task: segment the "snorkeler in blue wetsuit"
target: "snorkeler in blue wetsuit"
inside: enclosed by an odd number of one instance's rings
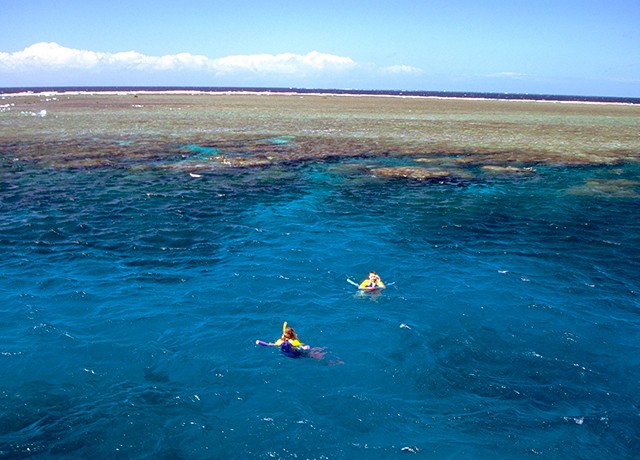
[[[290,357],[298,357],[311,348],[300,341],[294,329],[287,326],[286,320],[283,324],[283,332],[281,337],[274,343],[270,343],[259,340],[256,340],[256,344],[264,346],[278,346],[283,354]]]

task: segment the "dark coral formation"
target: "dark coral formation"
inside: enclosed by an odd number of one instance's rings
[[[355,97],[322,95],[180,94],[124,94],[77,94],[4,96],[10,103],[1,114],[0,145],[4,157],[16,161],[39,162],[51,167],[81,168],[92,167],[152,167],[202,171],[219,168],[260,168],[348,158],[368,158],[374,162],[388,157],[403,158],[418,165],[391,167],[383,161],[373,167],[374,174],[386,177],[403,177],[418,180],[438,180],[444,177],[468,178],[466,171],[489,175],[533,174],[539,165],[588,166],[640,162],[640,106],[631,105],[388,97]]]

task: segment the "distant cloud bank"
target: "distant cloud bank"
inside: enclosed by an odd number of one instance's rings
[[[65,47],[53,42],[40,42],[32,45],[21,51],[10,53],[0,51],[0,71],[5,73],[56,70],[116,71],[120,70],[144,72],[183,71],[203,71],[217,75],[240,74],[256,74],[302,76],[321,73],[336,73],[367,69],[371,70],[372,66],[362,66],[349,57],[340,56],[312,51],[304,55],[291,53],[271,54],[254,54],[230,56],[214,59],[201,55],[186,53],[158,56],[148,56],[135,51],[129,51],[113,53],[98,52]],[[382,74],[420,74],[420,69],[403,65],[396,65],[384,68],[373,68],[373,71]]]

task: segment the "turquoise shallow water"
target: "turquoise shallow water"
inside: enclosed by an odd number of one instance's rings
[[[0,276],[1,311],[0,458],[392,458],[409,455],[432,458],[635,458],[640,452],[640,349],[638,284],[640,269],[640,204],[636,185],[638,165],[582,168],[538,167],[535,174],[498,176],[451,184],[381,179],[366,173],[367,159],[276,168],[203,172],[198,179],[180,170],[161,168],[104,168],[63,170],[3,160],[1,165]],[[277,339],[285,319],[314,350],[314,357],[291,359],[254,341]],[[346,279],[359,281],[375,269],[390,286],[379,295],[359,295]],[[192,146],[195,155],[208,154]]]

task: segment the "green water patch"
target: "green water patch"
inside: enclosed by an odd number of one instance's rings
[[[275,145],[285,145],[291,143],[295,138],[295,136],[291,135],[284,135],[282,136],[272,137],[265,140],[268,142]]]
[[[211,157],[218,156],[222,154],[222,152],[219,148],[202,146],[195,144],[188,144],[181,146],[181,149],[188,151],[200,157],[200,159],[207,160]]]

